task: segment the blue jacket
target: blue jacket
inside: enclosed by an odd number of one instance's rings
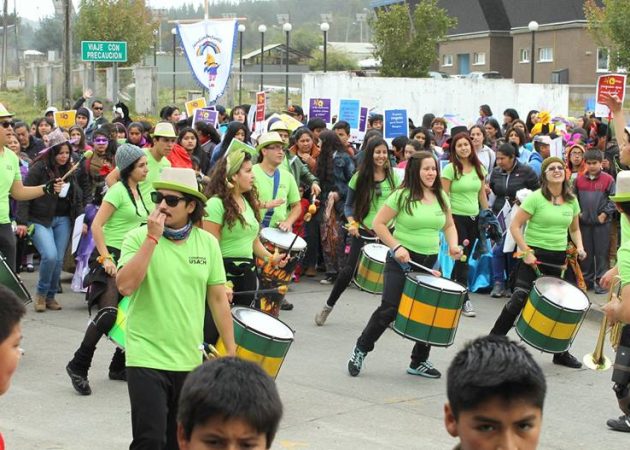
[[[528,162],[529,166],[533,169],[537,176],[540,177],[541,173],[541,168],[543,160],[542,156],[536,151],[534,150],[531,154],[531,155]]]

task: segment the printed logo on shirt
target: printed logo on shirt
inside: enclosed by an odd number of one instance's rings
[[[205,265],[207,264],[207,260],[206,257],[196,256],[192,256],[190,257],[189,258],[189,264],[194,265]]]

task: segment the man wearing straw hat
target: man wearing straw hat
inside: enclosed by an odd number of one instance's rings
[[[10,138],[14,133],[12,115],[0,102],[0,252],[6,259],[6,263],[15,272],[16,248],[15,236],[9,216],[9,196],[18,201],[29,201],[50,193],[59,194],[64,184],[60,179],[50,181],[43,185],[25,187],[22,183],[19,165],[19,159],[14,152],[6,147]]]
[[[226,278],[219,245],[215,237],[193,225],[203,217],[206,198],[198,189],[195,173],[192,169],[178,168],[165,168],[153,186],[151,197],[157,208],[148,216],[147,225],[139,228],[128,234],[123,243],[116,282],[121,295],[131,297],[127,314],[126,349],[127,376],[131,410],[133,440],[129,449],[176,449],[176,422],[178,397],[186,375],[201,363],[199,347],[203,342],[203,331],[205,303],[209,306],[218,331],[230,356],[235,354],[233,326],[225,285]]]

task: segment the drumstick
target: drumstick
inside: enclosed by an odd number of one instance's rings
[[[237,292],[233,292],[233,296],[253,295],[258,294],[278,293],[284,295],[288,291],[288,287],[286,285],[282,285],[275,288],[264,289],[256,290],[243,291]]]
[[[470,243],[471,242],[467,239],[466,239],[461,243],[464,244],[459,246],[462,250],[462,254],[464,250]],[[467,261],[467,257],[464,253],[460,259],[461,262],[464,263]]]
[[[419,268],[428,272],[437,277],[441,277],[441,272],[437,270],[433,269],[431,269],[421,264],[417,263],[410,259],[409,263]]]
[[[205,349],[205,345],[203,344],[202,343],[199,347],[199,349],[202,353],[206,360],[209,360],[214,358],[214,356],[210,356],[206,351]]]
[[[565,270],[567,269],[567,265],[559,265],[548,263],[538,260],[534,261],[537,265],[541,265],[549,267],[554,268],[561,270]]]
[[[286,250],[286,254],[290,254],[291,251],[293,247],[296,242],[298,237],[299,237],[298,234],[295,234],[295,236],[287,251]]]
[[[83,153],[80,158],[70,169],[62,178],[61,176],[61,181],[63,181],[75,171],[76,171],[82,162],[87,159],[91,159],[93,155],[93,151],[89,150]]]

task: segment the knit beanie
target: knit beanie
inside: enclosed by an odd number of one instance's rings
[[[546,172],[547,167],[552,163],[560,163],[562,166],[564,170],[565,166],[566,168],[565,163],[562,159],[558,157],[553,156],[545,159],[542,163],[541,167],[541,171],[542,173]]]
[[[120,172],[132,165],[136,161],[140,158],[145,155],[143,151],[138,147],[134,145],[128,143],[124,143],[117,148],[115,156],[115,160],[116,166]]]
[[[77,109],[76,114],[78,116],[83,116],[89,119],[90,118],[90,114],[87,108],[83,107],[81,107]]]

